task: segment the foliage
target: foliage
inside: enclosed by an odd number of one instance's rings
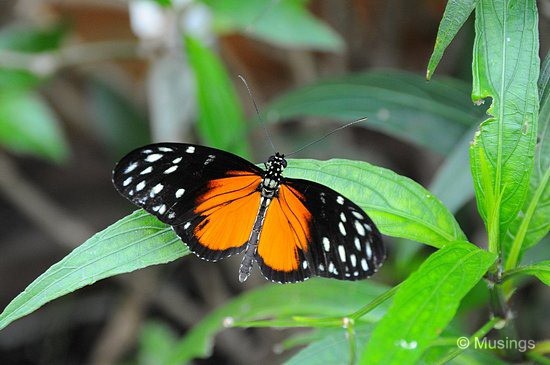
[[[520,284],[519,278],[534,276],[549,286],[550,260],[522,264],[522,256],[546,236],[550,228],[548,125],[550,118],[550,55],[546,56],[540,77],[538,19],[536,0],[516,1],[502,0],[448,1],[428,66],[427,79],[431,78],[444,52],[471,13],[475,12],[475,45],[473,51],[473,81],[471,97],[476,105],[488,103],[488,110],[473,106],[468,99],[468,86],[457,80],[443,78],[426,83],[419,76],[393,71],[364,72],[321,81],[291,91],[272,102],[264,114],[272,124],[292,117],[315,116],[343,121],[369,116],[369,121],[361,125],[438,154],[445,159],[428,190],[412,180],[387,169],[364,162],[336,159],[323,162],[312,160],[290,160],[285,176],[309,179],[334,188],[365,209],[385,235],[415,241],[437,249],[399,285],[388,288],[370,281],[350,283],[318,279],[289,286],[267,285],[242,295],[216,309],[181,339],[158,322],[143,327],[138,362],[147,363],[156,357],[171,365],[210,355],[214,335],[225,327],[307,327],[314,333],[295,342],[308,345],[290,359],[288,363],[315,364],[341,360],[350,363],[410,364],[420,362],[441,363],[455,359],[498,362],[497,354],[456,348],[456,337],[482,338],[495,329],[504,338],[513,321],[508,300]],[[105,278],[178,259],[189,252],[169,227],[144,212],[138,210],[90,238],[30,284],[0,313],[0,329],[55,299]],[[251,2],[203,0],[214,16],[214,27],[220,32],[240,32],[279,46],[332,51],[342,50],[343,42],[329,27],[310,15],[304,0],[263,1]],[[61,162],[69,152],[56,118],[36,88],[49,81],[34,69],[0,69],[0,143],[7,148]],[[241,107],[223,62],[202,40],[186,33],[182,39],[182,49],[194,75],[198,114],[197,131],[202,141],[247,156],[252,152],[245,140],[246,126]],[[107,136],[117,134],[117,128],[135,129],[123,149],[146,140],[143,127],[123,123],[137,116],[128,102],[97,80],[91,83],[94,102],[106,124],[99,128]],[[44,56],[61,47],[66,26],[45,30],[11,30],[0,34],[0,49]],[[486,279],[492,300],[478,303],[489,308],[493,316],[471,336],[461,328],[450,330],[466,309],[461,306]],[[474,196],[486,229],[488,250],[470,241],[453,215]],[[526,355],[535,357],[545,353],[543,344]],[[156,0],[166,12],[174,5],[172,1]]]

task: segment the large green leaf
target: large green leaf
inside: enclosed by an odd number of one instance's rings
[[[471,165],[478,208],[485,222],[489,236],[489,249],[495,253],[498,245],[508,226],[524,203],[532,170],[536,138],[539,103],[537,92],[537,85],[539,71],[537,15],[536,0],[515,1],[493,0],[478,0],[476,7],[476,34],[474,46],[473,77],[473,87],[472,98],[477,102],[489,97],[493,100],[487,113],[491,116],[482,123],[474,138],[470,150]]]
[[[192,329],[174,349],[170,364],[177,364],[184,363],[196,357],[206,357],[211,353],[212,341],[215,334],[224,328],[224,324],[240,321],[248,321],[268,318],[285,319],[294,316],[341,316],[348,315],[384,292],[385,288],[370,281],[348,282],[317,278],[305,282],[289,285],[269,284],[253,291],[248,292],[219,308],[202,320],[196,327]],[[374,321],[381,317],[383,310],[383,306],[368,314],[364,319]]]
[[[102,279],[119,274],[129,272],[152,265],[169,262],[188,253],[187,249],[171,229],[144,211],[138,210],[97,234],[75,249],[34,281],[6,307],[0,316],[0,329],[4,328],[13,321],[34,311],[50,301],[73,291]]]
[[[285,176],[316,181],[328,186],[339,192],[359,205],[365,210],[384,234],[405,238],[431,245],[438,248],[452,241],[466,239],[464,235],[453,216],[435,196],[410,179],[399,175],[389,170],[371,165],[364,162],[336,159],[323,162],[303,159],[305,160],[289,160],[289,164],[285,172]]]
[[[340,36],[324,23],[312,16],[306,6],[307,1],[299,0],[282,0],[276,1],[268,0],[243,1],[239,0],[201,0],[210,6],[214,14],[214,20],[217,30],[223,33],[238,31],[263,40],[286,47],[295,47],[325,51],[339,51],[343,49],[344,43]]]
[[[398,291],[388,312],[376,327],[359,363],[364,364],[415,364],[434,339],[440,334],[454,316],[462,298],[467,294],[482,277],[495,260],[497,255],[482,250],[467,242],[455,242],[447,245],[432,255],[403,283]]]
[[[442,19],[440,23],[435,43],[434,50],[430,58],[426,74],[426,79],[430,79],[443,55],[445,50],[454,38],[462,26],[466,21],[474,9],[476,0],[448,0]]]
[[[53,112],[40,96],[31,93],[23,92],[0,92],[0,143],[14,151],[20,153],[30,154],[56,161],[62,161],[68,156],[68,149],[57,119]]]
[[[205,47],[196,39],[185,37],[186,51],[195,74],[197,90],[197,99],[199,107],[199,119],[198,123],[199,131],[204,142],[209,145],[236,153],[244,157],[249,156],[249,151],[245,136],[245,119],[236,94],[225,69],[221,62],[215,54]]]
[[[535,154],[535,166],[532,173],[526,199],[524,205],[515,219],[510,225],[507,235],[503,239],[503,252],[506,259],[505,269],[511,269],[517,265],[524,251],[539,242],[550,231],[550,112],[550,53],[548,53],[543,66],[539,83],[540,107],[537,143]]]
[[[357,125],[379,130],[406,141],[411,142],[443,154],[448,154],[470,126],[480,119],[480,115],[471,104],[467,84],[449,79],[434,80],[428,83],[420,76],[402,72],[388,71],[377,71],[350,75],[337,79],[321,81],[290,92],[274,101],[266,110],[267,117],[271,121],[303,116],[314,116],[332,118],[341,121],[347,121],[367,117],[367,121]]]

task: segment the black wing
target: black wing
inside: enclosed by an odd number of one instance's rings
[[[177,143],[159,143],[141,147],[127,154],[116,166],[113,172],[113,183],[119,193],[132,202],[171,226],[193,252],[205,259],[217,260],[243,250],[245,242],[234,242],[232,246],[212,248],[213,242],[209,247],[195,235],[197,225],[204,226],[208,221],[208,214],[194,210],[200,205],[200,200],[210,192],[212,181],[234,176],[251,175],[250,182],[263,175],[263,170],[243,158],[221,150],[197,145]],[[255,187],[246,187],[242,192],[242,197],[248,196]],[[231,203],[223,201],[220,206]],[[240,199],[239,195],[232,199]]]
[[[310,233],[310,240],[307,251],[302,251],[298,253],[302,262],[300,266],[302,270],[300,277],[306,278],[313,275],[328,277],[344,280],[357,280],[369,277],[375,273],[383,263],[386,257],[386,253],[380,233],[370,217],[357,205],[337,192],[326,186],[308,180],[292,179],[286,179],[283,183],[293,188],[301,194],[302,203],[311,214],[308,229]],[[302,263],[307,260],[307,265]]]

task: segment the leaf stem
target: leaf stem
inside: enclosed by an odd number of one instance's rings
[[[402,283],[400,283],[375,298],[369,303],[357,311],[348,316],[350,319],[356,320],[360,318],[368,313],[393,296],[400,287]]]
[[[470,345],[476,341],[477,339],[485,337],[493,328],[497,327],[500,322],[504,321],[504,319],[498,317],[494,317],[487,322],[477,331],[470,337],[468,342]],[[444,364],[448,362],[459,355],[469,347],[461,347],[457,346],[457,348],[451,351],[434,363],[440,365]],[[456,340],[455,344],[459,342]]]

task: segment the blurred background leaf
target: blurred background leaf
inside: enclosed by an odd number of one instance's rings
[[[63,134],[56,115],[51,110],[49,106],[36,94],[16,92],[14,93],[0,92],[0,143],[6,147],[18,153],[29,154],[58,162],[64,161],[68,155],[68,147],[64,139]]]
[[[313,17],[306,7],[308,2],[303,0],[279,0],[275,1],[265,0],[250,1],[228,0],[201,0],[211,8],[215,17],[214,21],[218,31],[222,33],[236,31],[282,46],[312,49],[323,51],[341,51],[344,46],[342,39],[327,25]]]
[[[269,121],[277,121],[295,117],[314,116],[334,119],[343,122],[368,117],[367,121],[358,125],[382,131],[397,138],[445,155],[449,153],[461,137],[481,116],[482,111],[472,106],[469,100],[468,85],[455,80],[439,80],[428,83],[420,76],[396,71],[377,71],[346,76],[339,79],[323,81],[291,91],[270,104],[266,112]]]

